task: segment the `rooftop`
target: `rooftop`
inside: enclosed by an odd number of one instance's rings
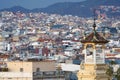
[[[96,25],[95,20],[94,18],[93,31],[93,32],[87,36],[82,40],[80,41],[83,43],[91,42],[94,43],[108,43],[110,41],[107,40],[97,32],[95,28],[96,28]]]
[[[83,43],[91,42],[94,43],[107,43],[109,41],[107,40],[98,33],[96,31],[95,33],[93,32],[90,34],[86,37],[84,37],[86,38],[80,41]]]

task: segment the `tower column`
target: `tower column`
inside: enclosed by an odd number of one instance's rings
[[[96,64],[96,48],[94,43],[93,48],[93,52],[94,60],[94,64]]]
[[[85,63],[87,62],[86,58],[87,60],[87,52],[86,51],[88,50],[84,49],[85,51]]]
[[[102,45],[102,50],[103,56],[102,54],[103,58],[103,64],[105,64],[105,49],[104,51],[105,47],[106,46]]]
[[[86,62],[87,56],[87,54],[86,45],[84,45],[85,55],[84,53],[85,56],[85,60],[84,58],[86,64],[87,60]]]

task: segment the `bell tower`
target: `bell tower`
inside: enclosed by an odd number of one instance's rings
[[[92,33],[87,36],[83,39],[82,38],[81,43],[83,43],[84,47],[84,61],[85,62],[81,63],[80,68],[80,70],[77,75],[78,76],[78,80],[108,80],[108,76],[106,74],[106,69],[107,67],[105,63],[105,55],[104,51],[105,47],[105,44],[108,43],[108,40],[107,40],[96,31],[96,25],[95,20],[94,18],[93,29]]]

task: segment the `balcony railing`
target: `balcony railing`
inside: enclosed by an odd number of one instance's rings
[[[103,63],[104,63],[103,58],[99,58],[101,57],[97,58],[96,59],[96,63],[99,63],[97,64],[101,63],[100,64]],[[94,61],[94,59],[93,58],[90,58],[86,59],[86,62],[89,63],[93,63]]]
[[[87,61],[85,62],[89,63],[93,63],[94,61],[94,59],[90,58],[85,60]]]
[[[36,79],[40,79],[53,78],[64,78],[65,76],[63,72],[34,72],[33,74],[33,78]]]

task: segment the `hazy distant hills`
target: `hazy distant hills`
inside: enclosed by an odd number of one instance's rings
[[[1,11],[10,11],[14,12],[18,11],[25,12],[43,12],[52,14],[56,13],[54,14],[67,15],[65,14],[69,15],[78,16],[84,17],[88,17],[92,16],[93,12],[92,8],[93,10],[94,8],[98,9],[100,13],[103,13],[109,16],[120,16],[120,9],[117,7],[120,7],[120,0],[85,0],[87,1],[79,2],[69,2],[57,3],[49,6],[45,8],[37,8],[32,10],[26,9],[22,7],[18,6],[13,6],[15,7],[0,10]],[[108,7],[102,8],[99,7],[102,6],[115,6],[111,8]]]
[[[20,6],[14,6],[10,8],[1,9],[0,11],[8,11],[15,12],[19,11],[27,13],[25,12],[31,12],[31,10],[24,8]]]

